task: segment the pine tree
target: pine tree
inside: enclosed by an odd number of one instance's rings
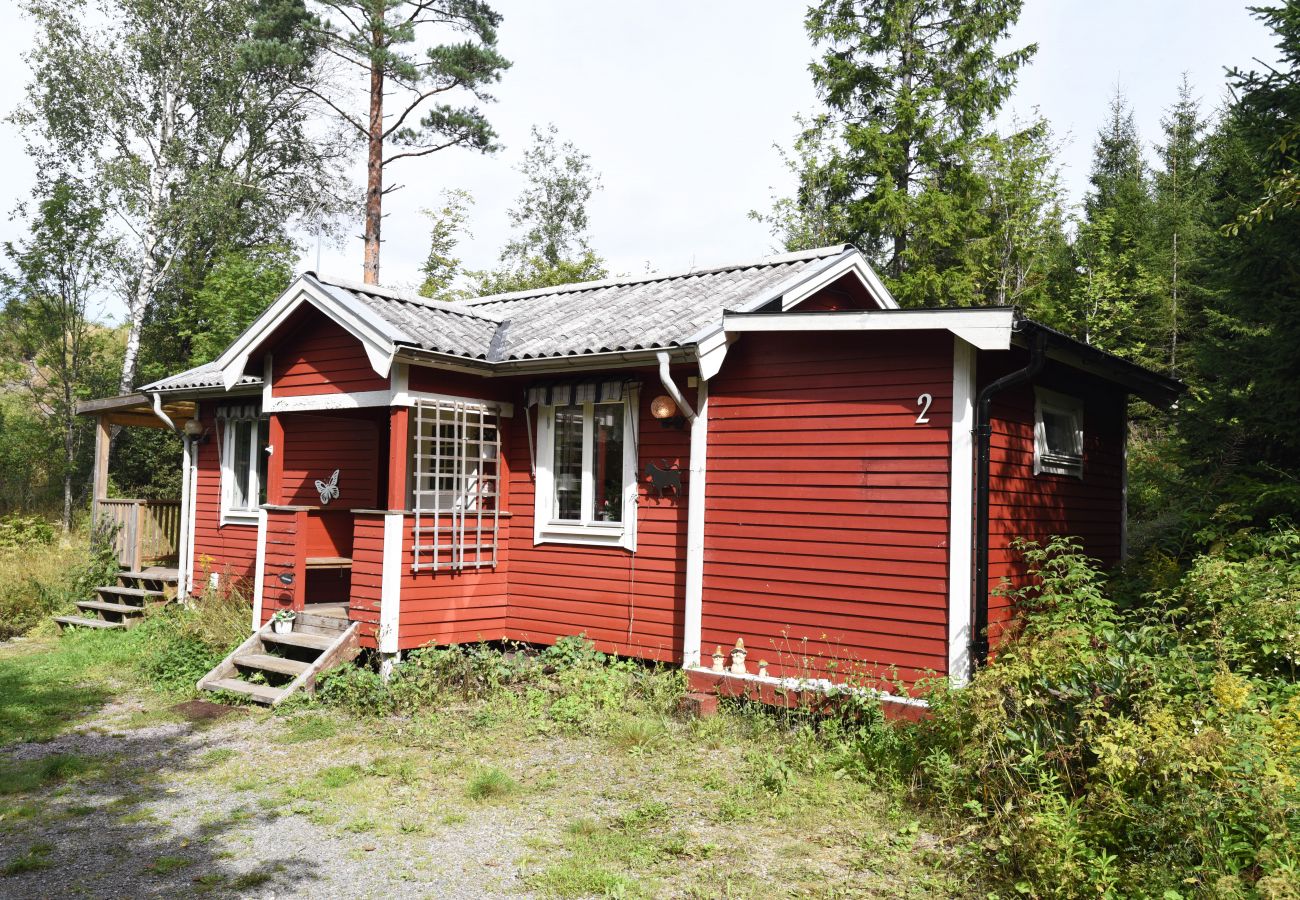
[[[367,147],[366,165],[364,281],[378,284],[384,196],[396,188],[384,184],[385,169],[398,160],[422,157],[458,146],[481,152],[493,152],[497,135],[477,105],[453,105],[444,99],[466,94],[482,104],[494,100],[487,90],[511,64],[496,50],[497,30],[502,18],[483,0],[314,0],[321,13],[313,37],[325,47],[331,59],[340,60],[366,76],[368,105],[362,114],[346,99],[355,89],[350,83],[311,89]],[[412,48],[421,36],[436,28],[467,37],[463,41],[430,45],[418,53]]]
[[[843,206],[844,237],[872,256],[903,303],[969,303],[985,299],[979,260],[968,252],[972,242],[988,236],[987,186],[979,165],[995,138],[988,125],[1011,94],[1017,71],[1035,54],[1034,44],[1004,52],[999,46],[1020,14],[1022,0],[990,0],[976,5],[957,0],[823,0],[807,13],[806,28],[823,55],[811,67],[815,84],[828,111],[813,127],[830,129],[842,142],[828,163],[830,174],[815,167],[806,170],[801,195],[816,192],[822,204]]]

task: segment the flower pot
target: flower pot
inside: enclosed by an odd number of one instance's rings
[[[291,632],[293,627],[293,620],[272,620],[273,632],[276,634],[287,634]]]

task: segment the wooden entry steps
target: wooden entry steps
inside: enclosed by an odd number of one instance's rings
[[[116,630],[128,628],[140,622],[149,606],[166,602],[175,597],[178,577],[175,569],[154,569],[145,571],[123,570],[117,574],[118,584],[102,586],[94,589],[98,598],[80,601],[76,604],[81,615],[57,616],[54,620],[62,627],[81,627]]]
[[[258,703],[274,706],[298,690],[313,691],[319,675],[354,658],[359,651],[359,624],[340,617],[298,612],[291,633],[275,634],[269,622],[251,636],[197,683],[198,690],[225,691],[241,694]]]

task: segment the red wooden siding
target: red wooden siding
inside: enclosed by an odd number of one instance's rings
[[[873,310],[881,308],[853,273],[847,273],[840,278],[797,305],[794,309],[799,312],[850,310]]]
[[[375,372],[360,342],[340,326],[313,308],[305,308],[291,318],[279,331],[281,337],[270,347],[273,358],[273,396],[349,393],[389,389],[389,379]]]
[[[689,467],[689,431],[666,427],[649,415],[650,400],[662,391],[656,374],[648,370],[629,374],[642,382],[639,413],[637,553],[614,547],[595,547],[548,543],[534,545],[534,490],[520,394],[513,439],[509,448],[511,519],[508,632],[512,638],[550,644],[560,637],[584,633],[603,650],[651,659],[673,661],[680,659],[685,570],[686,498],[671,495],[661,499],[652,494],[643,475],[647,463],[664,461],[685,470]],[[683,388],[690,373],[684,369],[674,374]],[[688,489],[689,476],[683,476],[683,495]]]
[[[212,573],[218,573],[223,580],[230,578],[239,579],[251,599],[257,540],[256,524],[235,524],[221,525],[221,474],[219,458],[219,446],[222,435],[214,419],[212,403],[204,402],[200,408],[200,417],[210,437],[199,446],[196,475],[194,544],[192,561],[195,593],[202,593]]]
[[[283,608],[302,608],[300,587],[305,580],[304,555],[299,532],[303,517],[297,509],[268,509],[263,584],[262,624],[268,621],[274,612]],[[287,584],[281,580],[281,575],[292,575],[292,580]]]
[[[730,650],[738,636],[745,638],[751,669],[763,657],[776,675],[886,673],[892,666],[909,683],[928,670],[946,671],[947,559],[952,363],[951,336],[920,332],[883,335],[748,335],[734,347],[710,388],[702,650],[706,663],[715,646]],[[916,425],[920,393],[933,395],[928,424]]]
[[[402,578],[399,629],[401,650],[432,643],[441,644],[499,640],[506,636],[507,602],[507,565],[510,518],[501,518],[499,536],[503,550],[497,568],[469,569],[460,572],[423,570],[417,573],[410,570],[413,557],[414,516],[406,515],[403,522]]]
[[[352,561],[349,620],[361,622],[362,645],[372,648],[376,647],[376,631],[378,626],[382,584],[384,525],[384,516],[379,513],[356,513],[354,517],[354,529],[352,543]]]
[[[1024,567],[1009,545],[1017,537],[1042,541],[1055,534],[1082,537],[1087,553],[1109,566],[1120,560],[1123,511],[1123,457],[1126,399],[1123,394],[1079,372],[1049,367],[1039,379],[1040,385],[1084,401],[1084,478],[1049,474],[1033,474],[1035,393],[1031,386],[998,394],[993,401],[990,485],[990,550],[989,587],[996,590],[1006,578],[1016,585],[1024,583]],[[981,386],[1026,363],[1024,352],[1013,354],[980,354],[978,382]],[[990,596],[990,638],[994,645],[1013,612],[1006,597]]]
[[[375,410],[280,414],[284,435],[283,453],[280,497],[271,501],[291,505],[321,506],[320,494],[315,485],[316,480],[328,481],[334,469],[339,469],[340,496],[328,504],[331,509],[376,508],[380,505],[379,495],[381,451],[379,415],[383,417],[382,426],[387,430],[387,408]]]

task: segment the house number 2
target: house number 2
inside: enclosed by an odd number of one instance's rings
[[[933,399],[931,393],[923,393],[918,396],[916,403],[922,409],[915,420],[915,424],[926,424],[930,421],[928,414]]]

